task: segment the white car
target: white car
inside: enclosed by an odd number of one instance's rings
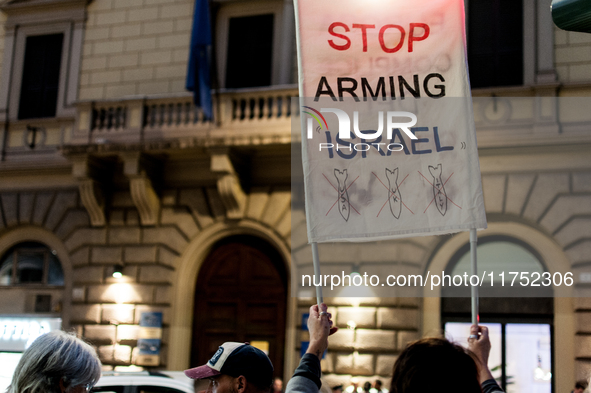
[[[104,372],[99,380],[93,388],[91,392],[102,393],[195,393],[194,381],[188,378],[181,372],[146,372]]]

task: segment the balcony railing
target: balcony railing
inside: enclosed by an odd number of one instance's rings
[[[291,113],[290,97],[297,95],[297,92],[292,91],[285,94],[264,94],[256,96],[252,96],[246,93],[236,94],[231,99],[232,110],[231,115],[232,122],[241,121],[263,121],[273,119],[289,118]]]
[[[59,155],[58,150],[70,145],[74,150],[87,150],[87,144],[98,150],[122,149],[121,145],[178,146],[259,145],[264,144],[287,143],[291,142],[291,98],[297,96],[297,90],[292,86],[218,92],[214,97],[214,120],[206,119],[201,109],[194,107],[191,94],[139,97],[109,101],[76,103],[76,117],[43,119],[17,120],[0,124],[6,131],[2,153],[7,161],[27,161],[32,154],[36,157],[51,157]],[[485,94],[473,98],[474,115],[479,148],[495,147],[591,143],[591,134],[588,130],[591,122],[591,98],[585,97],[525,96],[526,90],[504,96]]]
[[[172,96],[135,98],[115,101],[87,102],[78,104],[77,118],[71,141],[72,145],[113,143],[117,144],[136,143],[175,138],[202,140],[214,138],[248,139],[257,138],[289,139],[290,135],[291,97],[297,96],[297,90],[293,88],[269,88],[264,89],[221,92],[214,95],[214,119],[207,119],[200,108],[193,105],[192,96],[188,94]],[[211,133],[215,129],[215,136]]]

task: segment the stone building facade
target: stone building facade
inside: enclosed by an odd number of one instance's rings
[[[301,320],[313,299],[292,297],[291,265],[310,262],[307,240],[292,233],[303,224],[301,212],[290,210],[295,194],[290,191],[290,97],[297,96],[293,4],[289,1],[213,2],[218,67],[225,67],[232,19],[260,15],[274,15],[270,86],[236,89],[225,85],[226,74],[219,70],[215,121],[208,121],[192,105],[192,96],[184,90],[194,1],[190,0],[10,0],[2,3],[0,106],[2,160],[0,164],[0,255],[3,259],[14,247],[30,241],[47,246],[61,262],[64,285],[0,285],[0,315],[35,315],[37,296],[50,296],[50,304],[42,312],[61,317],[64,328],[73,329],[96,346],[106,369],[125,369],[137,363],[139,319],[143,311],[163,312],[163,342],[159,367],[176,370],[192,366],[207,334],[230,334],[221,328],[232,320],[233,311],[212,315],[213,333],[203,327],[199,278],[212,263],[213,256],[232,241],[245,247],[259,240],[283,281],[284,295],[278,297],[285,317],[282,325],[270,327],[280,332],[275,355],[284,363],[277,371],[287,379],[298,362],[301,343],[307,339]],[[591,35],[560,31],[552,25],[546,0],[523,0],[523,77],[520,85],[473,89],[484,197],[490,227],[478,236],[508,239],[533,250],[547,272],[573,271],[579,294],[557,287],[549,316],[553,327],[554,391],[566,391],[591,370],[591,299],[585,296],[591,243],[591,120],[587,97],[591,91]],[[441,331],[444,305],[441,298],[329,298],[339,330],[322,365],[329,383],[348,383],[353,375],[363,380],[387,379],[397,355],[408,341]],[[377,267],[382,261],[393,261],[412,274],[448,267],[468,241],[468,235],[414,238],[376,244],[372,255],[360,255],[351,244],[323,256],[325,272]],[[28,119],[18,115],[28,37],[60,34],[64,35],[55,115]],[[110,276],[117,265],[124,267],[121,280]]]

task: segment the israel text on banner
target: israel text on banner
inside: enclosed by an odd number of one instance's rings
[[[300,108],[308,238],[310,242],[337,241],[366,241],[422,235],[442,234],[486,227],[473,115],[466,63],[463,0],[377,0],[369,2],[354,0],[297,0],[298,31],[300,71]]]

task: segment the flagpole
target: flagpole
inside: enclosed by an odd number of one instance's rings
[[[298,0],[293,0],[296,31],[296,45],[297,53],[298,75],[298,85],[300,106],[301,106],[304,98],[303,79],[303,71],[299,29],[299,13]],[[316,242],[311,242],[314,272],[316,282],[321,283],[321,278],[320,268],[318,247]],[[316,290],[317,304],[320,306],[323,302],[322,285],[317,285]],[[302,135],[302,146],[306,141],[304,134],[305,129],[303,123],[301,123]]]
[[[315,242],[311,242],[312,250],[312,254],[313,260],[314,272],[316,279],[315,281],[320,284],[316,286],[316,290],[317,304],[320,306],[323,302],[323,298],[321,282],[322,278],[320,271],[319,255],[317,243]]]
[[[477,275],[477,238],[476,229],[472,228],[470,231],[470,244],[471,266],[471,275]],[[479,307],[478,290],[478,286],[471,285],[471,305],[472,325],[478,325],[479,321],[478,309]]]

